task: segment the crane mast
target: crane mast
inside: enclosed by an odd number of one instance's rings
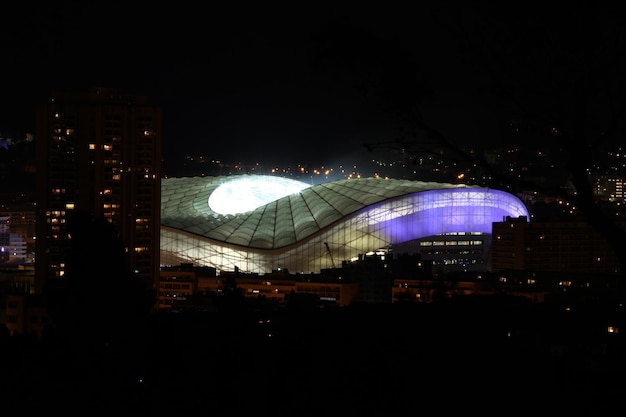
[[[332,265],[333,268],[337,268],[336,267],[332,254],[332,253],[329,246],[327,242],[324,242],[324,244],[326,248],[328,254],[330,258]]]

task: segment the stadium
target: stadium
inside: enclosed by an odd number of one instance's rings
[[[284,269],[292,273],[318,273],[324,269],[339,267],[342,262],[356,260],[368,254],[420,252],[425,259],[432,258],[434,263],[459,269],[484,268],[490,248],[492,223],[502,221],[507,217],[528,216],[527,208],[517,197],[506,192],[470,185],[376,178],[346,179],[314,185],[281,177],[258,175],[166,178],[162,180],[161,227],[161,264],[166,267],[183,263],[212,267],[219,271],[235,271],[261,274]]]

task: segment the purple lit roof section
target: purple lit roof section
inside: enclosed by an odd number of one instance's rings
[[[459,232],[479,232],[491,234],[493,222],[503,221],[506,216],[515,217],[524,216],[528,217],[527,207],[516,196],[502,191],[482,188],[463,188],[434,190],[416,193],[393,201],[389,201],[369,207],[370,215],[370,226],[383,233],[390,242],[397,243],[408,241],[434,235]]]

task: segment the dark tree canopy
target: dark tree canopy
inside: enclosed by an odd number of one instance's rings
[[[76,211],[69,216],[67,230],[71,237],[71,251],[67,254],[66,285],[55,296],[61,298],[53,301],[56,306],[54,321],[66,333],[76,333],[81,337],[92,337],[109,342],[114,339],[126,337],[127,333],[138,330],[134,328],[149,311],[153,303],[151,291],[143,286],[130,270],[123,244],[114,225],[105,219],[84,211]]]
[[[591,225],[603,235],[623,262],[622,273],[626,272],[626,237],[623,226],[603,210],[594,192],[589,171],[606,152],[623,150],[626,115],[626,30],[617,7],[584,3],[575,5],[511,9],[509,5],[441,6],[415,12],[422,23],[432,20],[425,30],[415,29],[384,36],[353,26],[348,19],[339,20],[318,35],[315,41],[319,49],[315,64],[332,76],[329,80],[342,88],[351,88],[365,100],[389,113],[389,123],[399,133],[387,141],[365,144],[367,148],[396,147],[412,152],[434,152],[434,148],[446,150],[444,157],[470,162],[492,179],[494,188],[505,186],[510,191],[535,190],[541,194],[569,201]],[[551,183],[517,173],[513,175],[497,167],[480,152],[486,138],[494,134],[502,146],[521,146],[543,152],[534,152],[537,159],[546,159],[560,174],[559,181]],[[476,120],[484,118],[483,132],[457,129],[463,111]],[[470,97],[469,104],[459,112],[452,111],[462,98]]]

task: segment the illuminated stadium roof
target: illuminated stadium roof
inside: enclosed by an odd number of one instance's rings
[[[161,262],[167,264],[182,262],[214,266],[219,270],[236,268],[253,272],[267,272],[280,267],[306,272],[318,271],[334,264],[321,246],[326,246],[339,260],[350,259],[359,254],[426,236],[455,232],[472,232],[491,233],[491,224],[506,217],[528,216],[527,209],[518,198],[508,193],[469,185],[373,178],[340,180],[311,186],[305,183],[279,177],[247,176],[166,178],[162,180]]]

